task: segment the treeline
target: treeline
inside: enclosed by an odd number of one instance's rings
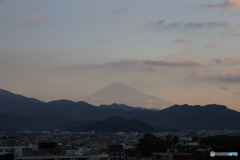
[[[178,143],[178,138],[177,136],[169,135],[164,139],[157,137],[154,135],[150,133],[146,133],[143,138],[139,139],[139,140],[136,146],[136,152],[140,153],[142,157],[148,157],[152,156],[152,153],[155,152],[165,152],[168,150],[166,149],[172,148],[172,145]]]
[[[240,136],[239,136],[220,135],[222,136],[213,136],[202,138],[201,139],[199,145],[194,147],[193,148],[186,151],[184,150],[177,150],[180,152],[190,153],[193,154],[193,158],[196,160],[221,159],[228,159],[232,160],[236,159],[240,160],[240,155],[236,157],[210,157],[210,151],[219,152],[238,152],[238,154],[240,154]],[[139,139],[139,140],[134,151],[133,150],[129,150],[127,155],[130,156],[134,156],[139,155],[145,157],[151,157],[153,152],[164,152],[166,153],[168,149],[171,149],[175,147],[178,142],[178,138],[177,136],[169,135],[163,139],[149,133],[145,133],[143,138]],[[205,148],[204,147],[212,149],[209,151],[201,151],[197,149],[203,148]]]
[[[240,155],[240,136],[234,136],[222,135],[220,136],[214,136],[203,138],[201,139],[200,144],[203,144],[210,145],[212,150],[216,152],[238,152]]]

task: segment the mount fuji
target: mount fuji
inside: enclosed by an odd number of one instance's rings
[[[162,109],[170,106],[173,105],[172,103],[152,95],[148,95],[137,90],[123,83],[118,82],[114,82],[95,93],[84,99],[87,102],[94,105],[108,104],[117,103],[122,103],[130,106],[137,107],[141,107],[151,109]]]

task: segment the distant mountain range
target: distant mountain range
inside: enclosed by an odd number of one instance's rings
[[[4,90],[0,90],[0,130],[11,129],[26,129],[33,125],[42,129],[55,125],[60,127],[69,128],[72,124],[75,126],[79,126],[85,123],[96,121],[101,121],[112,116],[118,116],[127,120],[130,119],[136,119],[150,124],[151,125],[163,128],[186,129],[192,129],[196,130],[203,129],[240,129],[240,113],[230,109],[225,106],[215,104],[203,106],[176,105],[160,110],[153,110],[137,107],[133,107],[122,104],[117,104],[94,106],[83,101],[77,102],[66,100],[57,100],[46,103],[33,98],[29,98],[9,92]],[[14,117],[19,117],[16,119],[14,121]],[[63,125],[58,124],[60,121]]]
[[[91,104],[97,105],[106,104],[119,103],[119,104],[123,103],[130,106],[137,107],[142,107],[150,109],[151,108],[162,109],[169,106],[173,105],[172,103],[152,95],[148,95],[141,92],[128,86],[123,83],[118,82],[114,82],[88,97],[83,100]]]

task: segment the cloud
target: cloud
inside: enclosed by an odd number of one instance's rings
[[[123,59],[115,62],[108,62],[101,64],[94,64],[84,65],[80,67],[87,68],[111,68],[126,69],[130,69],[141,68],[142,63],[140,62],[142,61],[132,59],[130,58],[125,58],[127,59]]]
[[[139,67],[140,64],[141,66],[141,61],[136,60],[128,58],[115,62],[109,62],[105,63],[105,65],[111,67],[124,69],[135,68]]]
[[[235,37],[240,37],[240,32],[227,32],[223,31],[222,34],[222,35],[226,36]]]
[[[217,57],[214,61],[215,64],[222,65],[220,64],[229,65],[240,65],[240,57],[236,55],[232,55],[224,59],[218,58]]]
[[[230,89],[224,86],[221,86],[220,89],[230,92]]]
[[[213,21],[205,23],[205,26],[208,27],[231,27],[231,24],[230,24],[226,22],[216,21]]]
[[[123,13],[127,11],[127,6],[125,6],[119,9],[116,9],[111,11],[112,14]]]
[[[100,98],[96,97],[90,97],[90,99],[95,100],[100,100]]]
[[[181,54],[190,55],[194,54],[197,50],[198,49],[192,48],[186,48],[184,49],[180,52]]]
[[[146,108],[150,108],[148,109],[153,108],[157,108],[160,106],[155,105],[153,101],[150,99],[148,99],[144,102],[143,107]]]
[[[184,23],[180,22],[172,22],[168,24],[165,28],[171,28],[169,29],[174,28],[175,28],[180,26]]]
[[[217,58],[214,60],[214,64],[215,63],[218,65],[225,63],[223,62],[225,61],[219,58]]]
[[[230,89],[224,86],[222,86],[219,88],[225,91],[230,92],[236,94],[240,96],[240,92],[231,91]]]
[[[192,28],[194,29],[207,27],[211,28],[212,27],[230,27],[231,25],[230,23],[219,21],[212,21],[208,22],[199,22],[201,23],[197,22],[187,22],[184,24],[185,28]]]
[[[193,41],[189,39],[177,39],[173,40],[173,42],[177,42],[184,43],[191,44]]]
[[[234,55],[232,56],[231,56],[227,58],[226,58],[225,62],[226,60],[227,64],[234,65],[240,65],[240,57],[235,55]]]
[[[148,103],[152,103],[154,102],[150,99],[148,99],[144,102]]]
[[[207,67],[210,65],[206,62],[202,61],[197,61],[190,59],[191,58],[175,61],[170,61],[165,58],[161,58],[161,57],[157,59],[153,59],[145,60],[144,62],[146,65],[159,66],[176,67]]]
[[[35,14],[31,14],[31,16],[30,14],[27,20],[24,24],[27,25],[34,25],[43,23],[43,21],[41,17],[39,15]]]
[[[200,23],[196,22],[187,22],[183,25],[187,28],[201,28],[205,27],[205,23],[201,22]]]
[[[232,25],[230,23],[221,21],[217,21],[201,22],[191,22],[193,21],[187,22],[170,22],[170,23],[165,25],[164,27],[164,24],[165,20],[162,20],[158,22],[157,23],[158,26],[162,26],[167,29],[171,29],[175,28],[182,27],[186,29],[193,29],[208,28],[225,27],[231,27]]]
[[[120,20],[120,22],[119,22],[122,27],[129,26],[127,25],[134,24],[142,24],[150,20],[157,20],[153,17],[149,16],[145,16],[141,18],[137,18],[125,19]]]
[[[218,79],[220,81],[232,83],[240,83],[240,74],[238,73],[231,72],[229,73],[224,73],[226,72],[219,74]]]
[[[213,48],[217,46],[217,44],[215,43],[209,43],[211,44],[207,44],[203,47],[208,48]]]
[[[222,3],[214,4],[203,5],[199,5],[202,7],[209,8],[216,8],[229,9],[240,10],[240,1],[238,0],[226,0]]]
[[[99,68],[97,69],[103,68],[114,69],[129,70],[148,71],[158,72],[161,71],[168,71],[173,68],[177,69],[180,67],[208,67],[210,63],[203,61],[198,61],[182,56],[177,55],[179,56],[173,56],[161,57],[153,59],[139,60],[129,58],[120,60],[115,62],[108,62],[101,64],[93,64],[77,66],[73,66],[70,68],[80,68],[78,67],[85,68]]]
[[[228,36],[236,37],[240,37],[240,32],[233,32],[228,34],[230,35]]]
[[[165,20],[163,19],[158,22],[156,23],[159,25],[164,25]]]

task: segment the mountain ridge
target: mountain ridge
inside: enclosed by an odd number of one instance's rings
[[[197,105],[193,106],[185,104],[186,105],[174,105],[170,107],[160,110],[155,111],[148,109],[137,108],[133,107],[123,104],[116,104],[96,106],[87,103],[83,101],[75,102],[67,100],[57,100],[46,103],[34,99],[33,101],[27,97],[21,96],[17,96],[15,100],[13,95],[12,97],[11,92],[0,92],[7,94],[0,97],[0,101],[4,97],[10,96],[9,101],[4,103],[0,103],[0,114],[6,114],[28,116],[28,115],[37,116],[41,116],[47,118],[52,117],[56,115],[62,115],[70,118],[74,120],[82,120],[86,121],[91,120],[102,120],[114,115],[119,116],[125,119],[132,119],[136,118],[141,121],[143,121],[152,125],[165,128],[186,129],[191,129],[195,130],[202,129],[240,129],[240,112],[230,109],[223,105],[212,104],[203,106]]]

